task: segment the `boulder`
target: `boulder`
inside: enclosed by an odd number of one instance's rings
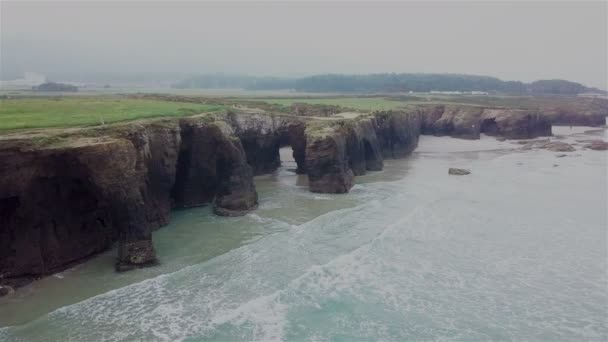
[[[541,148],[556,152],[571,152],[575,151],[575,148],[571,145],[567,143],[563,142],[549,142],[539,146],[539,148]]]
[[[448,173],[450,175],[467,175],[471,173],[470,170],[465,169],[453,168],[449,168]]]

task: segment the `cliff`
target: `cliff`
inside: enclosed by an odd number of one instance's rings
[[[547,121],[536,112],[529,111],[441,105],[437,106],[418,106],[403,110],[355,114],[352,118],[297,116],[246,109],[181,118],[159,119],[88,128],[0,135],[0,235],[0,284],[17,285],[61,270],[109,248],[118,241],[117,271],[122,271],[153,264],[157,261],[151,237],[152,231],[168,223],[171,209],[212,204],[215,214],[225,216],[242,215],[255,208],[258,202],[253,176],[272,172],[280,166],[279,148],[291,145],[298,172],[308,174],[310,192],[345,193],[354,185],[354,177],[383,168],[384,159],[405,157],[415,149],[420,133],[476,138],[482,133],[515,138],[527,138],[551,134]]]
[[[398,158],[403,157],[410,153],[417,145],[420,128],[420,115],[414,112],[400,111],[385,111],[360,116],[353,120],[340,120],[329,123],[318,123],[309,125],[306,131],[306,169],[308,174],[310,191],[314,192],[335,193],[345,193],[354,185],[354,176],[363,175],[367,171],[374,171],[381,170],[383,166],[383,158]]]
[[[601,126],[606,124],[606,117],[608,117],[608,100],[604,98],[583,98],[579,97],[574,100],[566,101],[561,101],[558,103],[549,102],[540,106],[539,109],[548,119],[552,124],[557,125],[582,126]]]
[[[530,110],[495,108],[487,108],[479,106],[451,105],[428,105],[418,107],[417,110],[423,118],[422,125],[422,133],[441,136],[445,135],[465,139],[479,139],[481,133],[494,136],[500,136],[510,139],[528,139],[540,136],[551,136],[551,122],[545,115],[536,110]]]
[[[0,167],[0,283],[15,283],[55,272],[110,247],[114,241],[118,241],[118,257],[116,268],[121,271],[156,263],[151,237],[151,231],[169,222],[169,213],[172,208],[212,204],[217,215],[240,215],[257,206],[257,197],[250,167],[240,141],[234,134],[232,128],[223,121],[205,117],[132,124],[39,137],[7,137],[1,142],[0,158],[4,161]]]

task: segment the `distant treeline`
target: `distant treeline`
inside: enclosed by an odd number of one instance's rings
[[[238,88],[252,90],[268,90],[291,89],[302,92],[345,92],[368,93],[406,92],[455,91],[467,92],[478,91],[493,93],[515,94],[519,95],[526,94],[536,95],[547,94],[574,95],[587,92],[600,92],[594,88],[589,88],[581,84],[564,80],[543,80],[527,83],[516,81],[503,81],[495,77],[454,74],[405,74],[387,73],[383,74],[351,75],[339,74],[316,75],[296,79],[217,74],[202,75],[190,78],[173,85],[177,88]]]
[[[189,88],[212,89],[235,89],[262,90],[295,89],[296,80],[294,79],[271,77],[259,77],[239,75],[221,74],[207,74],[188,78],[173,85],[174,88]]]

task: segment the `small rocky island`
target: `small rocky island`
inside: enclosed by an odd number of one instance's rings
[[[75,129],[62,129],[9,134],[0,137],[0,235],[0,285],[20,286],[36,278],[57,272],[108,249],[118,241],[117,271],[124,271],[153,264],[157,261],[151,232],[169,223],[171,209],[211,205],[215,214],[222,216],[242,215],[256,208],[258,201],[253,176],[274,172],[280,165],[279,148],[291,145],[298,173],[308,175],[310,191],[321,193],[346,193],[352,188],[356,176],[383,169],[384,159],[405,157],[416,148],[420,133],[478,140],[481,133],[509,139],[528,139],[551,135],[551,125],[556,122],[593,121],[588,114],[578,116],[553,110],[548,111],[449,104],[418,105],[396,110],[342,114],[340,109],[298,104],[290,112],[276,111],[271,107],[234,106],[229,110],[184,117],[162,118]],[[161,97],[165,101],[201,101],[195,98]]]

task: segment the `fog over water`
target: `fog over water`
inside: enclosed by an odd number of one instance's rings
[[[391,2],[278,3],[274,2],[108,2],[20,2],[2,1],[1,5],[1,78],[6,79],[21,77],[24,71],[70,76],[99,72],[120,74],[143,72],[186,74],[224,72],[264,75],[299,76],[318,73],[423,72],[430,73],[463,73],[496,76],[506,80],[532,81],[539,79],[563,78],[606,90],[607,30],[606,2]]]

